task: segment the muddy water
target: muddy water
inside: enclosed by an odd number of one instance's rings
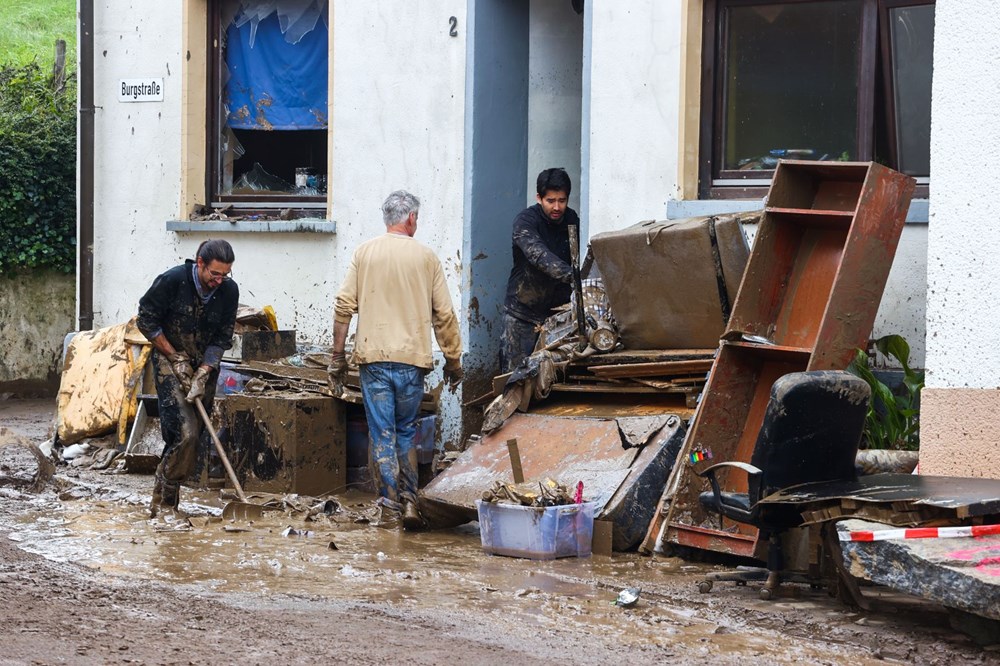
[[[689,578],[692,598],[698,568],[677,560],[652,560],[634,554],[543,562],[484,555],[475,523],[455,530],[410,534],[353,523],[356,513],[309,522],[275,513],[251,525],[223,522],[218,516],[222,504],[210,495],[186,496],[180,508],[194,517],[195,528],[171,530],[176,523],[146,520],[146,507],[135,494],[102,499],[88,498],[36,508],[20,516],[10,535],[21,547],[54,560],[75,562],[110,574],[186,584],[208,590],[253,596],[276,594],[379,603],[425,611],[448,610],[498,628],[530,626],[545,630],[569,628],[597,633],[612,644],[672,646],[693,655],[722,654],[772,655],[777,661],[830,658],[829,648],[805,638],[781,645],[749,624],[720,627],[718,622],[699,616],[696,604],[678,604],[650,590],[672,577]],[[621,587],[644,586],[643,595],[636,607],[625,609],[611,605]],[[342,497],[346,507],[361,510],[365,496]],[[281,536],[288,527],[307,532],[306,536]]]

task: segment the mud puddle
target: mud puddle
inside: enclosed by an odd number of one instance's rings
[[[186,495],[180,508],[193,517],[191,530],[171,529],[182,524],[147,520],[145,498],[130,493],[43,504],[35,503],[12,524],[10,537],[23,549],[53,560],[71,562],[119,576],[155,580],[223,594],[243,595],[251,607],[255,596],[361,601],[406,609],[451,611],[497,628],[530,626],[543,630],[575,629],[595,634],[608,643],[671,648],[679,655],[740,654],[770,655],[777,661],[830,659],[830,645],[821,638],[796,638],[793,643],[777,644],[773,635],[738,620],[724,626],[699,612],[699,605],[656,593],[655,589],[680,578],[696,601],[695,582],[704,568],[674,560],[654,560],[634,554],[549,561],[534,561],[483,554],[476,523],[452,530],[408,534],[353,522],[356,513],[308,521],[273,513],[251,525],[221,521],[221,502],[211,494]],[[611,605],[621,588],[643,587],[638,605],[626,609]],[[363,508],[367,496],[340,497],[347,509]],[[288,527],[305,535],[284,536]]]

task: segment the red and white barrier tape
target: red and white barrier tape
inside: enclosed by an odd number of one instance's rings
[[[893,529],[873,531],[862,531],[840,532],[839,541],[864,542],[905,539],[931,538],[980,537],[994,535],[1000,535],[1000,524],[995,525],[965,526],[954,527]]]

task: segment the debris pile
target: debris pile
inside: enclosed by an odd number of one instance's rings
[[[482,499],[484,502],[510,504],[534,507],[545,507],[566,505],[577,503],[570,491],[567,487],[546,476],[544,480],[536,482],[512,483],[495,482],[491,488],[483,493]]]

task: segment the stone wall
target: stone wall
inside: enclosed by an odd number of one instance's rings
[[[20,396],[54,396],[58,387],[63,341],[67,333],[75,329],[75,276],[49,271],[35,271],[21,274],[0,276],[0,395],[9,394]]]

